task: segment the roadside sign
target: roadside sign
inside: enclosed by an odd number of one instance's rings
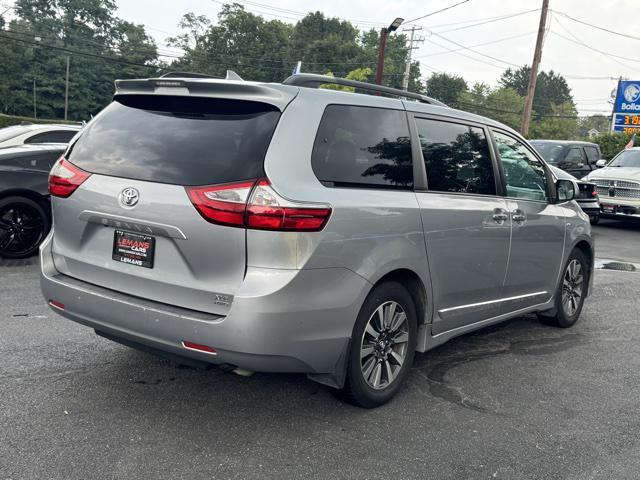
[[[613,112],[614,118],[612,124],[613,131],[617,132],[632,133],[640,132],[640,81],[619,81],[615,99]]]

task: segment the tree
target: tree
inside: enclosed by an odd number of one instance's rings
[[[547,115],[552,114],[554,105],[560,105],[573,102],[570,89],[565,79],[560,75],[551,70],[550,72],[540,71],[538,74],[533,104],[533,108],[536,113],[542,115]],[[521,97],[526,97],[531,68],[528,66],[524,66],[515,70],[510,68],[505,71],[498,82],[503,87],[514,89]]]
[[[516,91],[510,88],[501,88],[491,89],[487,84],[481,83],[477,83],[469,90],[461,93],[459,97],[459,105],[465,110],[494,119],[507,125],[515,129],[519,126],[524,105],[524,97],[520,96]]]
[[[293,30],[289,24],[276,20],[267,21],[262,17],[246,11],[242,5],[235,3],[231,5],[224,5],[219,13],[217,25],[213,25],[206,17],[189,13],[185,15],[179,25],[183,33],[167,40],[169,44],[181,48],[185,52],[183,57],[171,65],[173,69],[181,71],[194,71],[224,77],[227,69],[232,69],[245,79],[265,81],[280,81],[293,70],[294,65],[287,57],[288,42]]]
[[[467,83],[462,77],[445,73],[434,73],[428,78],[426,89],[427,95],[440,101],[454,108],[458,108],[459,104],[458,102],[460,94],[466,91],[468,87]]]
[[[158,71],[157,54],[155,44],[146,34],[143,28],[121,20],[115,16],[115,3],[110,0],[16,0],[15,7],[17,18],[1,29],[0,50],[3,60],[0,64],[0,90],[2,97],[1,111],[8,114],[32,115],[34,81],[37,91],[37,103],[38,117],[61,118],[64,113],[64,100],[66,60],[70,57],[71,70],[69,96],[69,118],[87,119],[105,106],[113,95],[113,78],[149,76]]]
[[[579,126],[577,114],[575,107],[571,101],[560,105],[552,105],[552,111],[550,115],[543,116],[539,116],[532,121],[530,132],[529,134],[530,138],[569,140],[576,139],[578,135]]]
[[[351,71],[347,74],[345,78],[351,80],[360,81],[365,82],[370,75],[372,74],[372,70],[369,68],[362,68]],[[349,92],[355,92],[356,88],[352,87],[345,86],[333,84],[322,84],[320,88],[344,91]],[[330,71],[325,74],[328,76],[334,77],[334,73]]]
[[[603,133],[593,137],[590,141],[599,144],[604,159],[610,160],[623,149],[629,142],[632,135],[633,134],[627,133],[613,132],[615,133]]]
[[[580,137],[587,139],[589,138],[589,130],[595,129],[600,133],[605,133],[610,131],[611,125],[611,120],[609,116],[597,114],[581,118],[579,121]]]

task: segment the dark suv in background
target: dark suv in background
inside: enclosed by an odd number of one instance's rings
[[[579,179],[585,176],[597,168],[596,163],[602,158],[602,154],[599,145],[594,143],[578,141],[544,140],[536,139],[529,142],[545,160],[550,164],[565,171]]]

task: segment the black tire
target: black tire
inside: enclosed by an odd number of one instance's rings
[[[589,217],[591,225],[596,225],[598,224],[600,220],[600,215],[598,214],[596,214]]]
[[[544,312],[538,313],[538,316],[543,323],[553,326],[563,328],[568,328],[573,326],[578,320],[584,304],[585,297],[589,283],[590,269],[585,255],[580,249],[574,249],[563,268],[562,275],[558,288],[555,295],[555,306],[552,312]],[[580,267],[581,277],[581,281],[572,281],[570,277],[569,267],[576,262]],[[581,296],[574,302],[571,298],[578,288]],[[570,285],[565,285],[567,281]]]
[[[348,360],[345,387],[338,393],[342,399],[354,405],[366,408],[373,408],[388,402],[398,391],[409,374],[414,359],[417,333],[417,318],[415,305],[409,292],[399,283],[391,281],[376,286],[368,295],[358,315],[354,328]],[[393,317],[389,323],[391,328],[398,322],[398,329],[385,331],[383,327],[373,327],[380,319],[384,324],[384,319],[378,315],[380,306],[388,317]],[[363,370],[371,365],[372,358],[374,366],[366,379]],[[372,329],[382,330],[378,337],[371,336]],[[373,353],[361,358],[361,353],[374,349]],[[376,389],[369,382],[375,383],[376,376],[379,383]],[[364,333],[370,321],[374,322],[366,334]],[[402,309],[406,316],[406,323],[403,319],[402,315],[398,307]],[[403,355],[403,361],[400,365],[397,359]],[[391,315],[392,308],[396,311],[395,315]]]
[[[0,199],[0,257],[15,259],[26,258],[36,254],[41,243],[49,231],[50,227],[50,220],[44,208],[37,202],[29,198],[18,196],[12,196]]]

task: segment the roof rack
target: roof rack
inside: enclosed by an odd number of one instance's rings
[[[290,85],[309,88],[317,88],[321,85],[326,84],[331,84],[345,86],[375,92],[383,93],[394,96],[412,99],[424,103],[440,106],[447,106],[446,104],[427,96],[416,93],[393,88],[374,84],[336,77],[314,74],[301,73],[292,75],[285,79],[282,83],[286,85]]]

